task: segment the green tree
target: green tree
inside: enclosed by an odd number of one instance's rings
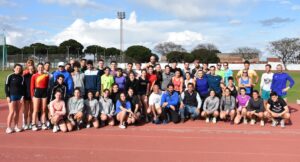
[[[189,55],[188,54],[187,52],[171,51],[173,52],[169,52],[166,56],[168,61],[170,62],[174,61],[179,62],[185,61],[184,60],[185,55]]]
[[[104,53],[106,49],[104,47],[96,45],[90,45],[89,47],[88,45],[84,51],[84,53],[96,54],[96,53],[100,55],[104,55]]]
[[[6,45],[7,53],[9,55],[16,55],[21,53],[21,51],[18,47],[11,45]],[[3,48],[4,47],[0,46],[1,50],[2,53],[2,47]],[[1,56],[2,54],[1,52]]]
[[[149,48],[139,45],[133,45],[135,46],[131,46],[127,48],[126,52],[126,56],[131,58],[136,61],[141,63],[148,62],[150,57],[152,56],[152,52]]]
[[[105,50],[105,55],[107,56],[111,56],[120,55],[120,50],[116,48],[112,47],[108,48]]]
[[[186,55],[185,53],[183,60],[186,62],[192,63],[194,60],[194,55],[193,55],[189,53],[187,53]]]
[[[79,55],[82,55],[83,51],[82,53],[84,46],[82,44],[77,41],[73,39],[68,39],[70,40],[67,40],[63,42],[59,45],[59,51],[62,55],[63,54],[67,53],[68,49],[67,47],[69,47],[69,53],[71,54],[75,54],[79,53]]]
[[[214,50],[202,49],[196,49],[191,52],[191,53],[194,57],[194,59],[198,59],[201,61],[199,62],[215,63],[220,62],[220,60],[218,56],[217,57],[217,53],[222,53],[218,50]]]

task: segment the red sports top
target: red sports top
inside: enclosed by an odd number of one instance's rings
[[[41,74],[37,73],[33,75],[31,79],[30,88],[31,96],[35,95],[34,94],[34,89],[37,88],[48,88],[49,79],[49,75],[44,73],[45,74]]]
[[[152,85],[156,80],[157,82],[157,78],[156,74],[149,74],[148,72],[147,76],[146,76],[149,81],[150,85],[151,87]]]

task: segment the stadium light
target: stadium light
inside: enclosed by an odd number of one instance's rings
[[[122,52],[123,54],[122,50],[123,52],[123,19],[125,19],[125,12],[121,11],[123,12],[117,12],[117,17],[120,21],[120,56],[123,57]]]

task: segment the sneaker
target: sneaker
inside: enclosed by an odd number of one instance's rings
[[[32,124],[29,124],[28,126],[30,131],[32,128]]]
[[[120,127],[118,128],[125,129],[126,129],[126,126],[122,124],[118,126]]]
[[[216,117],[213,117],[212,122],[213,123],[215,124],[217,121]]]
[[[46,125],[49,129],[50,128],[51,124],[49,120],[46,121]]]
[[[15,125],[14,131],[17,132],[21,132],[23,130],[21,129],[16,126]]]
[[[285,123],[284,119],[281,119],[280,124],[281,128],[285,128]]]
[[[70,121],[72,125],[76,125],[76,124],[73,118],[69,118],[69,122]]]
[[[206,117],[206,123],[209,123],[210,120],[209,117]]]
[[[248,124],[248,122],[246,118],[244,118],[243,121],[244,124]]]
[[[58,126],[56,125],[54,126],[53,127],[53,133],[59,132],[58,131]]]
[[[24,130],[28,130],[29,129],[29,125],[27,124],[25,124],[23,128]]]
[[[47,130],[49,128],[45,125],[47,124],[42,124],[42,130]]]
[[[260,126],[264,126],[265,125],[264,120],[261,120],[260,122]]]
[[[6,131],[7,134],[9,134],[13,133],[13,129],[9,128],[7,128]]]
[[[273,119],[272,122],[272,126],[275,127],[277,126],[278,122],[277,120]]]
[[[35,131],[39,130],[38,129],[38,128],[34,123],[32,126],[32,130]]]
[[[255,125],[256,121],[253,119],[251,119],[250,124],[251,125]]]
[[[169,123],[168,122],[167,120],[163,120],[163,123],[164,125]]]
[[[86,128],[90,128],[90,124],[88,124],[87,123]]]
[[[37,127],[41,127],[42,125],[42,124],[39,120],[37,126]]]
[[[185,119],[183,118],[181,118],[181,123],[184,123]]]
[[[154,121],[155,124],[160,124],[160,121],[157,117]]]

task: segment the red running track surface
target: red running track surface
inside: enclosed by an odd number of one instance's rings
[[[139,161],[145,162],[160,161],[231,161],[273,161],[300,162],[300,117],[299,106],[294,104],[290,105],[292,109],[292,122],[284,129],[279,127],[273,128],[269,123],[264,127],[260,127],[258,123],[254,126],[246,125],[231,125],[222,121],[215,124],[206,124],[203,120],[189,121],[184,124],[178,124],[158,125],[148,124],[141,126],[130,126],[125,130],[121,130],[116,126],[97,129],[85,129],[68,133],[58,133],[54,134],[50,130],[37,132],[27,131],[21,133],[5,134],[5,123],[7,112],[7,106],[3,101],[0,105],[0,162],[16,162],[20,161],[24,162],[28,161],[49,162],[56,161],[62,162],[93,161],[97,162],[102,161],[128,161],[132,162]]]

